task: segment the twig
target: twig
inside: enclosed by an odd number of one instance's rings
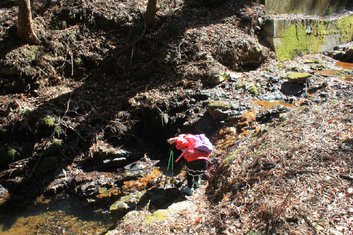
[[[73,54],[71,50],[69,52],[71,64],[71,75],[73,78],[74,73],[74,69]]]
[[[293,169],[295,170],[291,170],[285,173],[285,177],[287,177],[293,175],[302,174],[306,174],[313,173],[318,174],[322,173],[320,171],[306,170],[297,170]]]
[[[135,44],[142,39],[143,36],[145,35],[147,27],[146,24],[145,20],[144,23],[144,28],[142,32],[138,38],[131,44],[132,49],[131,50],[130,59],[128,68],[129,68],[128,70],[130,71],[131,66],[134,53]]]
[[[71,99],[70,97],[67,103],[66,108],[66,109],[63,115],[61,116],[64,117],[66,115],[69,110]]]
[[[352,176],[340,174],[339,176],[343,179],[348,180],[353,182],[353,177]]]
[[[268,228],[267,231],[270,235],[270,231],[273,227],[273,225],[281,214],[285,211],[287,202],[289,198],[293,193],[293,188],[295,188],[295,184],[288,193],[286,197],[278,208],[277,213],[273,216],[269,222]]]
[[[71,130],[76,133],[79,138],[86,143],[87,143],[87,140],[83,137],[81,135],[76,129],[75,131],[75,127],[74,129],[71,125],[65,124],[67,123],[63,122],[63,125],[67,128]]]

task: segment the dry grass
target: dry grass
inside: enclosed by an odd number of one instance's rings
[[[353,158],[352,147],[353,129],[351,100],[337,100],[309,108],[304,107],[292,112],[283,117],[281,122],[260,137],[250,139],[245,145],[241,146],[226,158],[224,162],[211,179],[208,191],[212,199],[219,202],[218,207],[221,220],[214,217],[215,224],[221,224],[220,231],[225,234],[266,233],[270,234],[275,233],[303,234],[314,233],[324,234],[335,232],[339,234],[351,234],[352,222],[352,168]]]

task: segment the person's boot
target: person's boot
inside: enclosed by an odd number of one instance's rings
[[[192,195],[194,190],[192,189],[194,188],[184,187],[186,188],[182,189],[182,193],[188,196],[191,196]]]
[[[201,183],[201,177],[200,176],[196,176],[195,178],[194,176],[194,188],[197,189],[200,187]]]

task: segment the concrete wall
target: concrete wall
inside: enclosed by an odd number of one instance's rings
[[[337,45],[349,42],[353,40],[353,14],[347,14],[331,19],[307,19],[289,20],[284,18],[282,19],[273,19],[266,22],[264,29],[266,33],[266,38],[275,52],[278,59],[283,60],[287,60],[299,55],[309,53],[318,53],[332,48]]]
[[[303,13],[313,15],[329,15],[340,11],[352,5],[352,0],[265,0],[265,8],[267,14],[273,14],[296,13]]]
[[[318,53],[332,48],[337,45],[353,41],[353,12],[346,12],[343,14],[337,14],[332,18],[332,13],[341,13],[343,9],[352,10],[353,4],[353,0],[265,0],[265,11],[269,16],[266,21],[264,27],[265,37],[275,52],[278,59],[283,60],[287,60],[299,55],[310,53]],[[306,16],[300,15],[296,15],[289,17],[284,13],[291,14],[305,14]],[[320,15],[324,17],[316,17]]]

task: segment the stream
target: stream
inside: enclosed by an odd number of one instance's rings
[[[66,194],[62,194],[50,200],[47,199],[42,201],[37,200],[34,202],[23,201],[20,199],[13,200],[11,203],[7,204],[6,208],[0,212],[0,233],[3,234],[100,234],[106,231],[114,223],[108,214],[101,213],[97,213],[79,200]]]

